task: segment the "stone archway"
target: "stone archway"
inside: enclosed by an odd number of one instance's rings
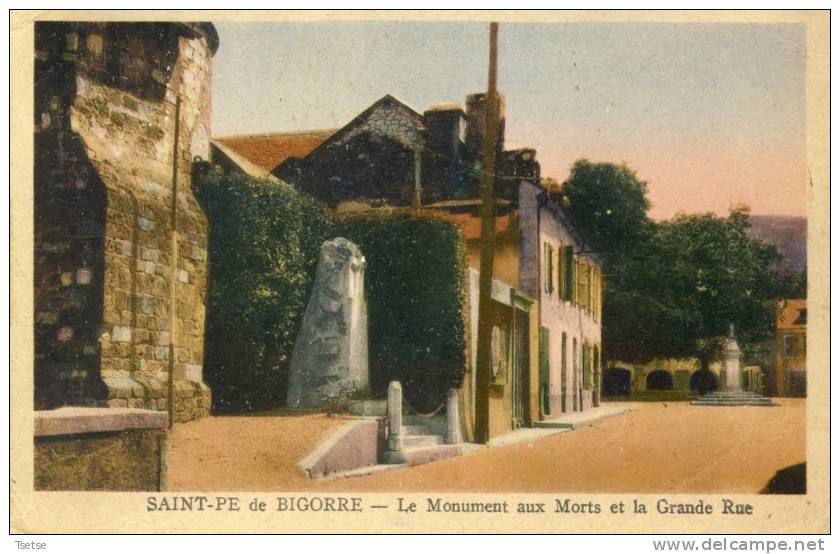
[[[632,390],[631,379],[632,374],[630,370],[619,367],[612,367],[604,370],[603,383],[603,394],[606,396],[629,396]]]
[[[667,371],[663,369],[658,369],[649,373],[646,378],[646,386],[647,390],[673,390],[674,384],[672,375]]]
[[[705,391],[709,392],[717,390],[719,387],[718,377],[712,372],[708,370],[695,370],[690,377],[690,389],[694,392],[699,392],[701,389],[701,384],[705,385]]]

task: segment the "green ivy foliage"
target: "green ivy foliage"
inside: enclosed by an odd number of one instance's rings
[[[465,245],[456,225],[427,214],[414,214],[404,211],[390,213],[374,211],[364,215],[342,220],[339,225],[341,235],[356,243],[366,257],[367,265],[365,276],[368,306],[371,389],[374,396],[384,396],[391,380],[401,381],[405,400],[417,411],[428,413],[439,407],[445,400],[447,389],[461,386],[466,366],[466,344],[467,318]]]
[[[465,247],[456,225],[429,214],[377,211],[337,221],[321,203],[287,185],[214,169],[196,179],[195,192],[209,219],[209,278],[207,307],[204,376],[213,393],[213,410],[218,413],[258,410],[285,405],[290,358],[310,295],[321,246],[326,241],[341,235],[356,243],[366,257],[365,289],[368,306],[369,362],[373,397],[384,397],[390,380],[401,381],[407,402],[419,411],[432,411],[444,401],[447,389],[461,385],[466,365],[466,338],[467,324]]]
[[[204,376],[213,393],[213,409],[218,412],[246,411],[284,405],[290,357],[308,300],[321,245],[325,241],[335,236],[335,224],[322,205],[285,184],[234,174],[225,174],[216,168],[196,183],[195,192],[208,217],[209,280],[207,306]]]

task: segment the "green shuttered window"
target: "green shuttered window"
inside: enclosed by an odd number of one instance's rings
[[[575,267],[573,246],[569,245],[564,248],[564,255],[565,267],[564,271],[565,281],[564,288],[565,296],[565,300],[570,301],[574,301],[574,288],[575,290],[574,281],[575,277],[574,272]]]

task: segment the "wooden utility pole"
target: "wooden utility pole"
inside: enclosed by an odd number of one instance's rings
[[[487,93],[485,97],[485,117],[482,172],[481,177],[481,223],[478,334],[477,341],[475,419],[475,439],[477,443],[486,443],[490,440],[489,415],[489,394],[491,371],[491,343],[492,327],[491,310],[495,231],[495,208],[494,185],[497,115],[498,105],[496,89],[497,79],[497,58],[498,22],[490,24],[490,49]]]

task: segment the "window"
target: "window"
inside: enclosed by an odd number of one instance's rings
[[[581,349],[582,361],[582,376],[583,388],[589,388],[589,347],[588,343],[584,341]]]
[[[553,290],[553,261],[552,259],[553,249],[550,243],[546,242],[544,244],[544,268],[545,290],[546,293],[551,294]]]
[[[566,295],[566,279],[565,275],[566,269],[566,250],[565,246],[561,244],[558,248],[557,275],[557,283],[558,295],[561,300],[565,299]]]
[[[576,273],[577,283],[576,302],[586,310],[588,302],[587,279],[588,272],[586,262],[579,256],[577,262]]]
[[[550,377],[550,334],[549,329],[540,326],[539,333],[539,374],[541,410],[543,414],[550,414],[550,393],[549,389]]]
[[[593,367],[597,382],[600,381],[601,370],[600,350],[599,346],[597,344],[593,346]],[[595,383],[596,388],[600,388],[600,382]]]
[[[563,331],[561,341],[561,368],[563,372],[564,380],[565,378],[565,371],[567,367],[567,334]]]
[[[569,245],[564,248],[564,256],[565,266],[564,270],[565,284],[564,283],[565,300],[572,302],[574,302],[575,298],[574,290],[575,288],[575,281],[574,272],[575,264],[573,246]]]
[[[565,332],[563,332],[561,342],[561,411],[566,413],[567,409],[566,401],[567,383],[567,336]]]
[[[785,334],[783,337],[783,358],[800,358],[806,356],[806,340],[805,335],[799,334]]]
[[[549,379],[550,357],[550,332],[548,328],[544,327],[539,327],[539,334],[540,376],[540,383],[548,383]]]

